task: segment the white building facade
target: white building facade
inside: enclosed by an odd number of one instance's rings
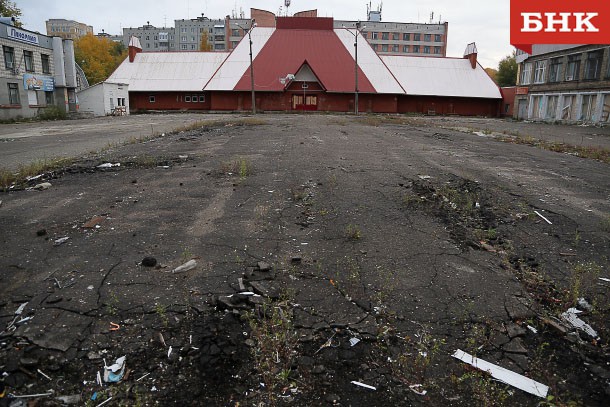
[[[129,105],[128,84],[106,82],[102,82],[78,92],[79,105],[80,107],[79,111],[83,113],[89,113],[97,116],[120,115],[129,115]]]

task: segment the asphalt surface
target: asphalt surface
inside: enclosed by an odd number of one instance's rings
[[[546,384],[559,401],[601,406],[607,400],[610,326],[608,286],[599,277],[610,278],[610,166],[602,162],[496,140],[487,133],[536,128],[539,134],[606,145],[606,129],[520,124],[486,119],[366,117],[323,115],[262,115],[255,124],[233,116],[204,128],[114,147],[31,183],[50,182],[49,190],[12,190],[0,195],[0,330],[0,367],[13,394],[45,393],[51,385],[44,377],[27,375],[39,369],[63,378],[53,385],[54,395],[112,396],[116,402],[173,405],[246,405],[283,399],[298,405],[455,405],[496,404],[506,395],[508,405],[536,405],[540,399],[476,376],[451,356],[458,348]],[[132,373],[121,386],[95,384],[96,371],[125,354]],[[595,339],[561,321],[560,316],[582,296],[595,307],[580,315],[598,331]],[[144,134],[150,122],[166,116],[122,118]],[[28,318],[9,331],[16,310],[24,303],[23,316]],[[266,308],[243,293],[251,290],[272,302]],[[192,259],[196,268],[175,274],[171,271]],[[153,256],[159,264],[156,268],[143,267],[142,259]],[[1,143],[14,147],[21,140],[52,139],[46,135]],[[275,321],[262,336],[257,327],[268,319]],[[375,392],[353,386],[355,380],[376,387]],[[289,322],[290,330],[276,335],[270,331]],[[96,167],[105,162],[122,164],[106,170]],[[94,123],[101,135],[105,120]],[[274,320],[270,310],[281,310]],[[353,337],[362,341],[351,347]]]

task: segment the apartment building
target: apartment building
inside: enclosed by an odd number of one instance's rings
[[[208,45],[212,51],[229,51],[235,48],[250,26],[252,20],[243,18],[233,18],[228,16],[223,19],[210,19],[203,15],[194,19],[187,19],[175,20],[175,27],[156,27],[149,24],[136,28],[123,28],[123,43],[127,46],[132,36],[139,37],[144,52],[185,51],[200,51],[202,38],[206,37]]]
[[[610,45],[566,45],[560,46],[534,45],[532,55],[520,53],[516,57],[519,65],[518,84],[515,99],[515,108],[514,117],[529,120],[595,123],[610,123]]]
[[[0,119],[4,120],[25,117],[35,117],[40,110],[52,105],[56,105],[68,112],[77,111],[77,100],[76,96],[77,76],[74,52],[73,41],[63,39],[59,37],[50,37],[24,29],[15,27],[11,22],[0,21],[0,46],[2,50],[0,57]]]
[[[52,37],[55,36],[65,39],[69,39],[74,40],[88,34],[93,34],[93,27],[73,20],[59,19],[50,19],[46,21],[47,35]]]

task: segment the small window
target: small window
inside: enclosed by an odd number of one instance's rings
[[[13,69],[14,67],[14,48],[6,46],[3,46],[3,51],[5,63],[5,68],[8,69]]]
[[[9,100],[9,104],[14,105],[18,105],[20,104],[18,83],[8,83]]]
[[[382,35],[382,40],[389,40],[389,33],[387,32],[383,32]]]
[[[147,35],[146,38],[146,40],[150,40],[150,36]]]
[[[414,41],[421,41],[421,34],[417,33],[418,34],[414,34]]]
[[[558,58],[554,58],[550,60],[549,71],[549,82],[559,82],[561,79],[562,62],[562,58],[560,57]]]
[[[196,95],[192,95],[191,100],[194,104],[195,103],[198,101],[198,96]]]
[[[413,48],[413,53],[420,53],[420,46],[418,45],[414,45]]]
[[[547,60],[541,60],[535,62],[534,71],[534,83],[544,83],[545,81],[545,76],[546,70]]]
[[[199,102],[201,103],[205,102],[205,97],[204,95],[200,95],[199,98]]]
[[[584,79],[591,80],[596,80],[600,78],[602,61],[603,59],[603,50],[597,50],[595,51],[588,52],[586,61],[585,66]]]
[[[43,54],[41,54],[41,58],[42,72],[48,74],[50,73],[50,62],[49,55]]]
[[[426,54],[430,54],[430,47],[428,46],[424,46],[424,53]]]
[[[382,52],[388,52],[388,45],[386,44],[382,44]]]
[[[155,103],[156,101],[156,97],[154,96],[149,96],[149,103]]]
[[[404,33],[403,36],[403,41],[410,41],[410,33]]]
[[[437,46],[435,46],[434,49],[434,54],[439,55],[441,54],[441,47]]]
[[[373,40],[377,40],[378,38],[378,32],[372,32],[372,38]]]
[[[424,37],[424,41],[426,42],[430,42],[431,40],[431,35],[429,34],[425,34]]]
[[[397,53],[399,52],[399,45],[395,44],[397,45],[393,45],[392,48],[392,52]]]
[[[519,83],[521,85],[527,85],[531,83],[532,77],[532,63],[525,63],[521,72],[521,75]]]
[[[403,53],[408,53],[409,51],[409,47],[408,45],[404,45],[403,48]]]
[[[25,70],[28,72],[34,72],[33,53],[32,51],[28,51],[24,50],[24,54]]]
[[[235,37],[239,37],[240,35],[240,33],[238,29],[232,29],[232,36]]]
[[[392,35],[392,39],[395,40],[399,40],[400,38],[400,34],[398,33],[393,33]]]
[[[565,80],[568,81],[579,80],[581,54],[577,54],[575,55],[568,55],[568,63],[566,69],[566,73]]]
[[[436,33],[434,41],[437,42],[441,42],[441,35],[437,34]]]
[[[53,105],[54,103],[54,97],[53,92],[45,92],[45,95],[46,105]]]
[[[190,95],[186,95],[184,99],[186,101],[184,102],[189,102],[190,104],[191,100],[191,96]]]

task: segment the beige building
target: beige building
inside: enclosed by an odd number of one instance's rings
[[[47,35],[52,37],[55,36],[65,39],[77,39],[90,33],[93,34],[93,27],[73,20],[57,19],[51,19],[46,21]]]

